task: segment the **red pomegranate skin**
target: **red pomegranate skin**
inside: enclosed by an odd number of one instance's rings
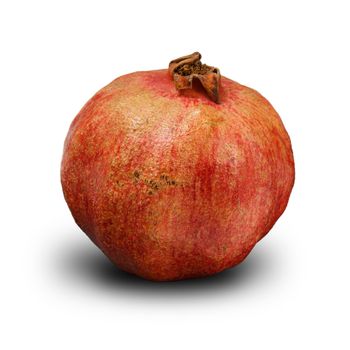
[[[269,102],[256,91],[224,77],[220,80],[220,105],[211,101],[199,87],[178,93],[166,69],[128,74],[118,78],[102,89],[88,101],[73,121],[65,141],[61,170],[61,180],[65,198],[77,224],[104,253],[121,269],[150,280],[165,281],[201,277],[214,274],[240,263],[264,235],[269,231],[285,209],[294,183],[294,163],[290,139],[278,115]]]

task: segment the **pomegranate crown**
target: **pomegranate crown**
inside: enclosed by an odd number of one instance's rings
[[[201,55],[199,52],[195,52],[189,55],[180,57],[171,61],[169,65],[168,71],[174,82],[177,90],[191,89],[193,80],[197,78],[205,90],[210,99],[216,103],[219,103],[220,72],[218,68],[212,67],[201,63]]]

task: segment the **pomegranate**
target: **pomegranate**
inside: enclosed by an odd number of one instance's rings
[[[269,102],[256,91],[220,75],[219,69],[201,63],[199,52],[171,61],[168,70],[143,71],[121,76],[102,89],[87,102],[72,123],[65,141],[61,170],[61,180],[65,198],[77,224],[88,236],[119,268],[147,279],[158,281],[177,280],[212,275],[240,263],[264,235],[269,231],[285,209],[294,183],[294,163],[290,140],[280,118]]]

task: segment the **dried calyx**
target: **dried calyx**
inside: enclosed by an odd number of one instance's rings
[[[208,95],[210,99],[219,104],[219,95],[220,73],[219,69],[201,63],[201,54],[198,52],[194,52],[193,54],[181,57],[171,61],[168,68],[169,73],[173,79],[177,90],[190,89],[192,88],[192,83],[194,78],[198,79]]]

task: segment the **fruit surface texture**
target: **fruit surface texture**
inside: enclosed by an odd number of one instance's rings
[[[220,104],[211,101],[198,83],[191,89],[178,92],[167,70],[154,70],[121,76],[99,91],[82,109],[72,123],[65,141],[61,170],[61,180],[65,198],[77,224],[102,251],[121,269],[150,280],[166,281],[208,276],[220,272],[241,262],[264,235],[269,231],[285,209],[294,183],[294,163],[290,139],[279,116],[269,102],[256,91],[224,77],[220,80]]]

